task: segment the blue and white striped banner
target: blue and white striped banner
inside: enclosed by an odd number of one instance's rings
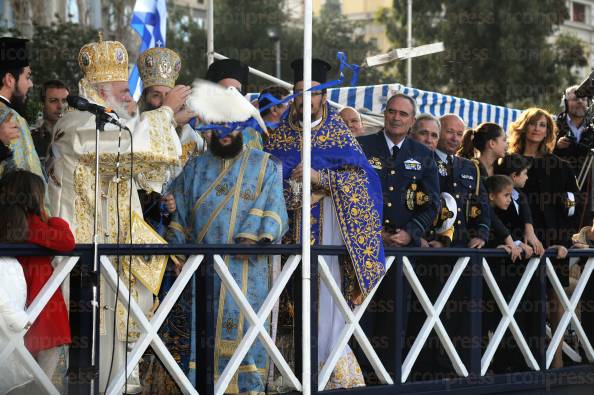
[[[462,118],[468,127],[474,127],[483,122],[493,122],[498,124],[507,131],[509,124],[516,120],[522,111],[508,108],[437,93],[407,87],[400,84],[386,84],[382,85],[337,88],[328,90],[328,98],[333,101],[343,106],[349,106],[359,109],[365,108],[375,113],[382,113],[387,100],[393,93],[400,92],[406,94],[414,98],[418,105],[419,113],[429,113],[437,117],[450,113],[456,114]],[[250,101],[257,98],[258,94],[249,94]]]
[[[137,0],[135,4],[131,21],[131,26],[139,35],[141,39],[141,43],[139,53],[140,54],[150,48],[157,47],[165,47],[166,41],[166,25],[167,13],[165,0]],[[129,83],[130,91],[137,102],[142,92],[142,84],[136,63],[134,64],[129,77]]]

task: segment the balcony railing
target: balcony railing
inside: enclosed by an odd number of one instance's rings
[[[299,393],[302,389],[302,361],[307,358],[312,368],[311,393],[323,392],[345,345],[356,342],[381,384],[334,392],[419,393],[448,390],[487,393],[526,389],[540,390],[559,385],[594,383],[594,350],[590,342],[594,334],[585,332],[576,312],[585,289],[593,286],[594,250],[570,250],[570,258],[585,258],[586,262],[572,294],[568,297],[551,262],[551,253],[527,262],[513,296],[508,301],[503,295],[488,262],[507,256],[502,250],[450,249],[386,249],[386,266],[390,275],[384,278],[382,287],[393,289],[395,324],[390,330],[393,349],[387,351],[392,361],[382,361],[359,321],[374,299],[377,286],[361,304],[352,309],[331,274],[325,257],[348,254],[343,247],[313,246],[311,256],[311,278],[324,283],[340,310],[346,324],[337,339],[333,339],[333,350],[322,369],[317,372],[318,281],[310,281],[311,306],[301,306],[302,282],[300,272],[302,266],[300,245],[250,246],[230,245],[99,245],[101,277],[115,294],[116,286],[120,302],[130,306],[130,315],[136,321],[141,332],[127,359],[127,368],[113,373],[106,394],[120,394],[126,379],[125,373],[130,374],[150,346],[182,391],[188,394],[222,395],[252,344],[259,339],[282,376]],[[54,274],[27,310],[31,321],[35,319],[64,280],[69,277],[70,320],[73,342],[69,349],[68,390],[70,394],[99,393],[99,336],[98,321],[99,273],[93,271],[93,246],[79,245],[67,257],[59,258]],[[126,281],[118,281],[112,260],[117,255],[182,255],[188,257],[173,285],[151,318],[147,318],[134,300],[130,300]],[[464,276],[468,285],[468,299],[478,305],[483,300],[485,283],[503,316],[485,347],[481,347],[483,312],[479,309],[470,310],[469,317],[471,347],[468,360],[464,361],[447,331],[441,315],[456,286]],[[195,281],[196,329],[196,366],[195,387],[176,362],[159,335],[159,330],[184,289],[191,281]],[[249,323],[249,328],[223,372],[215,379],[214,362],[215,313],[213,309],[213,279],[218,276]],[[250,255],[283,256],[284,265],[257,312],[250,304],[229,271],[223,257],[230,255]],[[264,324],[283,291],[291,281],[295,296],[295,339],[301,339],[301,316],[310,314],[312,340],[310,345],[295,344],[294,370],[284,358]],[[557,295],[565,311],[559,324],[553,333],[547,326],[546,309],[539,309],[539,348],[529,347],[514,315],[532,279],[537,279],[540,303],[546,307],[547,290]],[[457,377],[448,379],[426,381],[412,380],[410,375],[432,330],[436,333]],[[414,261],[422,257],[452,259],[451,271],[435,301],[431,299],[416,273]],[[506,330],[511,332],[529,369],[523,373],[491,374],[490,368],[495,352],[500,346]],[[25,333],[7,334],[12,340],[0,353],[0,361],[15,352],[35,377],[40,387],[48,394],[59,393],[20,341]],[[406,348],[403,343],[409,296],[419,301],[426,318],[412,345]],[[1,245],[1,256],[52,255],[47,250],[27,245]],[[566,356],[575,362],[570,368],[550,369],[554,354],[560,343]],[[563,341],[570,323],[587,358]]]

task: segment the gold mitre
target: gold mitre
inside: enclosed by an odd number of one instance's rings
[[[166,86],[173,88],[178,77],[181,67],[181,61],[179,55],[174,51],[167,48],[155,47],[144,51],[139,57],[137,64],[143,84],[143,88],[160,85],[161,86]]]
[[[124,46],[119,41],[103,41],[102,33],[99,33],[99,42],[95,42],[84,45],[80,50],[78,58],[79,65],[84,74],[85,79],[92,83],[128,81],[128,54]]]

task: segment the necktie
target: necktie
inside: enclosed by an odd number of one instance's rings
[[[392,159],[395,160],[396,160],[397,157],[400,149],[398,146],[394,145],[392,148]]]

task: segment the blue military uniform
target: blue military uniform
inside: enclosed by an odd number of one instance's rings
[[[451,174],[447,161],[447,154],[436,150],[435,157],[439,175],[440,190],[451,194],[456,201],[458,213],[454,226],[453,247],[466,247],[470,239],[478,237],[487,242],[491,223],[488,196],[480,175],[474,163],[470,160],[452,155]]]
[[[382,221],[384,230],[391,232],[401,228],[408,232],[411,237],[410,247],[420,246],[420,240],[431,226],[436,216],[440,202],[439,195],[439,180],[435,160],[431,151],[423,145],[409,138],[403,140],[395,158],[390,150],[383,130],[375,134],[361,137],[358,140],[371,166],[375,169],[381,180],[384,204]],[[392,269],[387,273],[371,303],[376,306],[363,317],[362,325],[366,333],[377,339],[387,339],[385,344],[375,347],[378,355],[385,365],[388,371],[394,374],[396,370],[393,352],[395,346],[394,327],[395,329],[396,270]],[[361,350],[354,348],[369,383],[375,382],[373,369],[368,363]],[[404,282],[402,291],[406,298],[405,306],[407,306],[411,288]],[[404,327],[406,327],[407,314],[404,315]]]
[[[414,247],[420,245],[420,240],[433,223],[439,207],[439,184],[436,164],[431,151],[423,145],[409,138],[404,139],[395,160],[387,145],[385,134],[383,130],[375,134],[361,137],[358,140],[370,163],[379,175],[381,181],[384,200],[383,217],[384,230],[404,229],[408,232],[412,240],[410,246]]]
[[[442,151],[436,150],[434,154],[438,170],[441,191],[450,193],[456,201],[458,210],[451,247],[465,248],[473,237],[479,237],[487,243],[491,222],[487,191],[481,178],[481,171],[473,161],[453,155],[448,159],[448,155]],[[471,269],[467,268],[460,279],[451,296],[452,307],[446,307],[444,325],[465,365],[469,368],[470,358],[470,345],[471,322],[468,318],[471,313],[470,307]],[[432,299],[439,293],[446,281],[457,259],[453,258],[440,257],[423,260],[423,264],[427,266],[425,272],[429,274],[420,278],[428,294]],[[428,341],[427,351],[423,360],[427,369],[435,374],[448,374],[453,371],[450,363],[442,348],[436,346],[438,340],[430,337]],[[418,328],[409,328],[413,333]]]

